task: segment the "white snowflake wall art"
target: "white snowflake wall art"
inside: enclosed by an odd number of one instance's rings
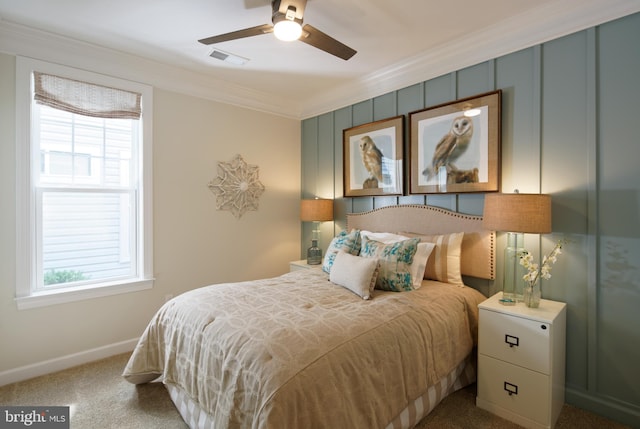
[[[259,167],[256,165],[249,165],[243,160],[242,156],[238,154],[229,162],[218,162],[218,176],[210,181],[208,184],[209,189],[216,195],[216,210],[230,210],[234,216],[239,219],[247,211],[257,211],[259,206],[258,202],[265,189],[263,185],[259,180]]]

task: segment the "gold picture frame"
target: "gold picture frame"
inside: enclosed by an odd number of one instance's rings
[[[410,194],[483,192],[499,191],[500,175],[501,103],[501,89],[483,94],[409,113],[410,135]]]
[[[404,116],[400,115],[350,128],[343,130],[344,193],[345,197],[366,196],[382,196],[403,195],[403,156]]]

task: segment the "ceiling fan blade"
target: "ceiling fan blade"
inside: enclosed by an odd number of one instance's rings
[[[345,60],[347,60],[357,53],[357,51],[338,41],[312,26],[307,24],[303,28],[303,33],[299,40],[305,43]]]
[[[223,34],[202,39],[198,40],[198,42],[208,45],[233,40],[265,34],[273,32],[273,25],[269,24],[266,24],[258,26],[244,29]]]

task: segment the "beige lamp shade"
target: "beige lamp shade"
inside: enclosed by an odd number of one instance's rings
[[[483,227],[489,230],[498,231],[543,234],[552,232],[551,221],[551,199],[550,195],[542,194],[525,194],[515,193],[511,194],[493,193],[487,193],[485,197],[483,219]]]
[[[300,215],[301,221],[316,221],[320,222],[333,220],[333,200],[327,199],[313,199],[309,200],[301,200],[301,213]]]

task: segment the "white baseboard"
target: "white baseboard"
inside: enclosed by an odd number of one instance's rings
[[[115,355],[132,351],[138,342],[138,337],[120,342],[56,358],[33,364],[28,365],[5,371],[0,372],[0,386],[2,386],[55,372]]]

